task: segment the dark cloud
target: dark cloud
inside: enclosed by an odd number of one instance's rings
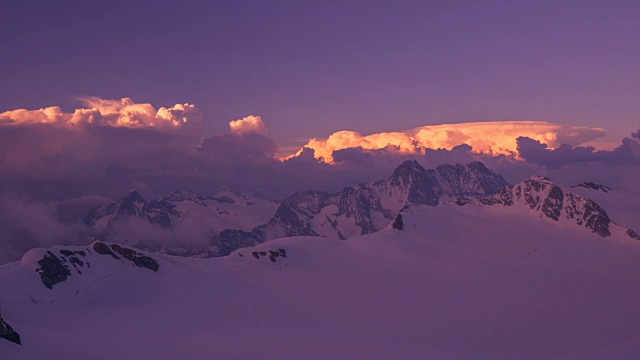
[[[521,158],[531,163],[545,166],[549,168],[559,168],[569,164],[598,163],[613,165],[636,165],[640,164],[640,143],[636,140],[632,138],[624,138],[621,145],[613,150],[609,151],[602,150],[596,151],[594,147],[588,146],[579,146],[573,147],[564,143],[554,150],[549,149],[547,145],[535,140],[525,137],[517,137],[518,151]]]
[[[215,161],[230,161],[235,162],[239,161],[260,162],[264,162],[273,159],[278,149],[276,143],[269,137],[260,133],[252,131],[246,132],[232,132],[219,136],[215,136],[204,140],[200,148],[201,153]]]

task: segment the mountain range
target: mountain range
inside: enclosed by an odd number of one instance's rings
[[[83,222],[92,227],[98,240],[119,242],[155,252],[194,257],[224,256],[241,247],[253,246],[273,239],[295,236],[318,236],[344,240],[357,236],[377,232],[390,224],[405,207],[413,205],[437,206],[452,201],[460,205],[471,203],[514,211],[527,211],[555,221],[570,221],[604,237],[611,235],[612,228],[617,226],[602,207],[587,198],[572,192],[576,188],[607,192],[613,189],[589,181],[572,187],[556,185],[550,179],[534,176],[519,184],[509,186],[502,176],[490,170],[481,162],[473,162],[466,165],[441,165],[433,169],[426,169],[413,159],[399,165],[388,179],[346,188],[336,193],[309,190],[295,193],[280,201],[260,199],[232,190],[223,190],[204,197],[185,191],[178,191],[157,200],[146,200],[135,190],[114,203],[91,209]],[[162,234],[174,234],[174,239],[167,241],[145,238],[138,232],[128,233],[129,228],[141,227],[141,222],[158,230],[153,236],[163,239]],[[637,239],[638,235],[634,230],[626,229],[627,236]]]
[[[255,245],[272,239],[291,236],[321,236],[344,239],[377,231],[387,226],[404,206],[415,204],[435,206],[447,199],[458,196],[481,196],[495,193],[507,184],[501,176],[489,170],[481,162],[474,162],[467,165],[442,165],[434,169],[425,170],[417,161],[407,161],[399,166],[389,178],[369,184],[360,184],[333,194],[321,191],[309,191],[297,192],[280,201],[259,199],[235,191],[225,190],[203,197],[189,192],[179,191],[157,200],[146,200],[137,191],[133,191],[117,202],[91,209],[83,221],[93,228],[98,239],[123,242],[154,251],[178,255],[201,257],[223,256],[240,247]],[[194,223],[201,230],[197,241],[175,244],[168,246],[138,239],[130,239],[121,234],[127,223],[132,221],[142,221],[158,228],[169,229],[184,227]]]
[[[57,246],[30,250],[17,262],[0,266],[1,333],[14,342],[0,341],[0,359],[143,359],[353,359],[465,359],[566,360],[635,359],[640,350],[640,315],[636,310],[640,295],[640,243],[592,201],[542,177],[534,177],[515,185],[508,185],[493,194],[475,197],[462,195],[438,198],[438,203],[405,204],[383,229],[344,240],[314,236],[286,237],[235,250],[226,256],[202,259],[149,252],[125,245],[99,240],[85,246]],[[415,199],[428,199],[423,191],[415,191]],[[207,207],[219,201],[206,200]]]

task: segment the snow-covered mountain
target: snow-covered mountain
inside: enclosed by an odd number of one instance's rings
[[[563,360],[636,359],[640,349],[640,313],[636,310],[640,297],[640,243],[610,224],[604,238],[592,217],[583,218],[590,201],[569,195],[569,188],[560,187],[564,198],[560,207],[554,185],[544,178],[533,178],[483,199],[440,201],[437,207],[425,204],[407,205],[384,230],[342,240],[303,236],[272,240],[254,247],[239,249],[224,257],[201,259],[155,254],[107,242],[32,250],[20,261],[0,266],[0,306],[3,318],[21,336],[22,346],[0,339],[0,359],[173,359],[178,358],[201,359],[466,359]]]
[[[297,192],[281,202],[276,214],[268,223],[258,227],[249,234],[238,231],[232,231],[220,234],[224,236],[254,238],[256,243],[280,237],[295,236],[322,236],[331,238],[344,239],[378,231],[387,226],[404,206],[415,204],[437,206],[441,201],[456,196],[479,196],[496,193],[507,184],[501,176],[489,170],[481,162],[474,162],[467,165],[442,165],[434,169],[425,170],[416,160],[410,160],[401,164],[388,179],[346,188],[334,194],[318,191]]]
[[[619,189],[614,189],[608,186],[591,182],[587,182],[571,186],[571,192],[582,196],[592,200],[606,210],[610,218],[615,220],[620,226],[630,227],[640,231],[640,216],[638,212],[640,201],[640,193],[636,191],[632,192]]]
[[[610,237],[615,232],[622,233],[632,239],[640,240],[640,235],[632,229],[625,228],[612,221],[606,211],[594,201],[570,191],[571,187],[565,187],[554,184],[551,180],[545,177],[534,176],[518,184],[506,186],[499,193],[476,199],[471,199],[463,197],[456,199],[455,203],[461,206],[473,204],[491,208],[499,212],[522,213],[529,214],[572,226],[583,227],[602,237]],[[592,188],[596,190],[602,190],[603,188]]]
[[[276,202],[225,189],[204,197],[185,191],[176,191],[168,196],[155,200],[146,200],[136,191],[131,192],[117,202],[91,209],[83,221],[93,228],[98,238],[111,240],[133,245],[158,252],[195,257],[207,257],[230,252],[225,249],[219,249],[211,244],[211,237],[226,229],[249,231],[273,217],[278,206]],[[130,231],[147,224],[162,230],[174,230],[173,237],[190,238],[186,240],[176,239],[150,241],[142,236],[142,232]],[[164,232],[150,232],[151,236],[164,236]]]
[[[441,165],[434,169],[425,170],[415,159],[400,165],[389,178],[369,184],[360,184],[333,194],[320,191],[297,192],[278,203],[272,201],[256,199],[240,193],[229,191],[202,198],[188,192],[178,192],[159,200],[146,201],[136,192],[131,193],[116,203],[92,209],[84,221],[102,234],[101,238],[116,241],[111,235],[115,230],[117,223],[133,218],[138,218],[156,226],[167,228],[175,227],[176,223],[190,221],[197,224],[206,224],[208,240],[206,244],[197,244],[200,248],[191,249],[185,252],[177,251],[173,248],[156,249],[140,243],[131,243],[152,250],[185,255],[204,257],[226,255],[237,248],[255,245],[271,239],[292,236],[319,236],[342,239],[378,231],[387,226],[404,206],[415,204],[436,206],[444,200],[459,196],[477,197],[495,193],[507,184],[501,176],[488,169],[480,162],[474,162],[467,165]]]
[[[234,229],[249,230],[266,221],[274,214],[277,207],[277,202],[257,198],[235,191],[225,189],[212,194],[206,197],[201,197],[191,192],[183,191],[176,191],[169,195],[157,200],[146,200],[135,190],[130,193],[115,203],[100,207],[92,208],[86,216],[84,222],[99,231],[103,231],[115,222],[128,217],[138,217],[160,227],[172,227],[185,218],[190,218],[196,221],[205,223],[213,229]]]

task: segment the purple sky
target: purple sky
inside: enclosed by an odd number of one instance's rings
[[[616,142],[639,128],[640,48],[637,44],[640,33],[640,4],[636,1],[473,1],[205,1],[197,2],[137,1],[96,3],[83,1],[41,2],[16,1],[4,2],[0,14],[0,111],[58,105],[69,111],[78,107],[73,98],[83,95],[112,99],[131,97],[134,101],[165,105],[189,102],[201,109],[208,134],[225,133],[229,120],[259,114],[267,124],[270,136],[281,146],[302,145],[293,141],[325,136],[346,128],[366,133],[404,129],[438,123],[490,120],[526,119],[605,128],[610,135],[606,140]]]

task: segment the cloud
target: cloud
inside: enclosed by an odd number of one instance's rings
[[[177,189],[188,190],[204,195],[224,186],[273,198],[282,198],[294,191],[312,189],[332,191],[361,182],[385,178],[402,160],[415,159],[430,167],[446,163],[466,163],[477,160],[499,169],[518,169],[514,180],[552,164],[534,144],[524,144],[520,156],[516,139],[518,134],[530,134],[538,143],[547,145],[542,151],[553,151],[561,147],[560,141],[575,145],[604,134],[601,129],[576,127],[540,122],[491,122],[426,126],[407,131],[380,133],[366,136],[352,131],[337,132],[326,139],[313,139],[295,156],[283,161],[277,160],[278,145],[267,133],[267,127],[261,117],[253,115],[229,122],[229,132],[202,139],[200,130],[202,118],[195,106],[187,104],[164,107],[135,103],[129,99],[113,100],[86,97],[81,99],[83,108],[67,113],[56,107],[37,110],[14,110],[0,114],[0,187],[9,191],[29,194],[39,199],[61,199],[97,195],[114,200],[133,189],[144,189],[149,196],[162,196]],[[633,152],[633,144],[627,144],[619,152]],[[517,160],[517,156],[527,157],[529,161]]]
[[[517,146],[518,152],[521,158],[528,162],[544,166],[550,168],[558,168],[570,164],[597,163],[613,165],[640,165],[640,142],[636,139],[638,134],[634,133],[631,138],[624,138],[621,145],[610,151],[603,150],[597,151],[593,146],[572,146],[567,144],[563,144],[554,149],[550,149],[548,145],[527,137],[519,137],[517,140]]]
[[[603,130],[538,122],[493,122],[426,126],[407,131],[379,133],[366,136],[353,131],[340,131],[324,139],[313,139],[293,157],[283,161],[276,158],[279,146],[267,133],[267,127],[261,117],[253,115],[229,122],[229,132],[203,139],[201,130],[203,118],[194,105],[186,104],[163,107],[135,103],[129,99],[111,100],[88,97],[80,99],[83,108],[66,113],[56,106],[37,110],[20,109],[0,113],[0,189],[22,195],[0,195],[0,262],[15,259],[31,247],[80,241],[86,229],[77,223],[91,206],[115,201],[133,189],[141,190],[147,197],[158,198],[180,188],[205,196],[223,186],[273,199],[282,199],[295,191],[310,190],[338,191],[344,187],[386,178],[403,160],[416,159],[429,168],[445,163],[467,163],[480,160],[511,182],[519,182],[532,175],[543,175],[571,184],[589,180],[636,190],[640,171],[638,164],[640,131],[634,133],[613,151],[600,151],[580,144],[603,135]],[[121,238],[157,239],[177,244],[185,240],[201,241],[207,234],[194,223],[170,231],[147,228],[145,224],[122,224]]]
[[[211,137],[204,140],[200,148],[201,153],[215,160],[224,161],[266,161],[273,158],[278,150],[276,143],[270,138],[260,133],[249,131],[251,132],[232,132],[224,135]]]
[[[153,129],[159,131],[179,131],[185,133],[199,134],[202,129],[202,116],[193,104],[177,104],[172,107],[155,109],[150,103],[134,103],[130,98],[123,98],[119,100],[107,100],[94,97],[81,97],[77,99],[85,108],[76,109],[73,113],[65,113],[57,106],[33,110],[19,109],[0,113],[0,125],[25,125],[46,124],[70,127],[90,126],[115,127],[138,129]]]
[[[208,193],[221,186],[247,190],[254,183],[270,183],[270,189],[286,187],[285,182],[274,180],[280,177],[282,165],[274,157],[278,149],[277,144],[268,136],[265,124],[259,116],[248,116],[243,119],[231,121],[229,133],[202,139],[200,129],[202,117],[194,106],[189,104],[157,108],[149,104],[136,104],[129,99],[107,100],[92,97],[82,99],[83,108],[66,114],[58,107],[36,110],[15,110],[0,114],[0,188],[46,199],[56,199],[98,194],[114,199],[134,188],[147,188],[160,195],[178,188]]]
[[[229,121],[229,124],[231,133],[240,134],[251,132],[255,132],[264,135],[267,133],[265,125],[260,116],[251,115],[242,119]]]
[[[553,148],[562,144],[578,145],[605,135],[604,129],[563,125],[536,121],[505,121],[503,122],[481,122],[425,126],[405,131],[377,133],[366,136],[354,131],[339,131],[324,139],[313,138],[304,147],[314,149],[316,158],[329,163],[334,162],[333,155],[334,151],[351,148],[360,148],[370,150],[382,149],[390,145],[395,147],[400,154],[424,154],[426,149],[445,149],[450,150],[459,145],[466,144],[472,147],[474,152],[495,155],[512,155],[517,153],[516,137],[525,136],[539,141]]]
[[[48,247],[58,244],[77,244],[85,241],[89,229],[80,224],[62,222],[57,216],[58,210],[55,204],[34,201],[28,197],[4,193],[0,197],[0,264],[18,260],[26,251],[35,247]]]

